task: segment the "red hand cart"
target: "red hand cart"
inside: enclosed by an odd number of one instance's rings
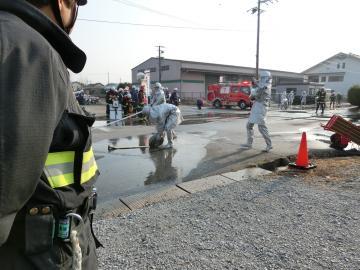
[[[358,126],[349,121],[345,120],[345,119],[338,115],[333,115],[326,125],[320,124],[325,129],[336,133],[330,137],[331,143],[331,147],[338,149],[343,149],[347,147],[348,143],[352,141],[358,145],[360,145],[360,126]]]

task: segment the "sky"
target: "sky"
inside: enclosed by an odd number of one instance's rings
[[[257,5],[257,0],[88,0],[88,5],[80,7],[78,20],[71,35],[72,40],[86,53],[88,58],[86,66],[80,74],[71,74],[72,80],[86,83],[131,82],[131,69],[151,57],[157,57],[157,45],[163,45],[164,58],[252,67],[256,66],[256,42],[257,16],[247,11]],[[360,0],[331,0],[274,0],[272,4],[263,4],[260,27],[260,68],[297,72],[301,72],[322,61],[340,52],[360,54],[360,36],[358,32],[358,13],[360,9]],[[89,20],[117,22],[142,25],[94,22]],[[171,28],[148,26],[143,25],[157,25],[189,28]]]

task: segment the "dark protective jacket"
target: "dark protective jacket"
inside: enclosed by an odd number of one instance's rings
[[[324,103],[326,100],[326,92],[324,91],[318,91],[316,94],[317,98],[317,102],[320,103]]]
[[[81,209],[90,195],[98,173],[91,146],[90,128],[94,120],[84,115],[73,94],[67,67],[74,72],[80,72],[86,63],[86,55],[68,39],[70,37],[38,10],[23,0],[0,0],[0,207],[0,253],[4,254],[11,249],[6,246],[16,246],[16,250],[27,255],[34,254],[32,263],[36,268],[53,269],[64,267],[70,263],[71,255],[71,244],[54,242],[54,254],[48,251],[47,243],[36,241],[36,237],[43,237],[43,228],[37,227],[42,222],[47,224],[48,218],[42,218],[40,223],[29,216],[29,209],[35,207],[41,215],[46,206],[50,206],[52,215],[56,219],[69,211]],[[88,244],[93,243],[93,239],[88,239],[83,243],[84,235],[91,231],[86,219],[84,228],[82,228],[79,236],[83,252],[94,255]],[[64,263],[65,254],[70,255]],[[65,251],[60,253],[58,248]],[[35,246],[30,242],[34,240]]]

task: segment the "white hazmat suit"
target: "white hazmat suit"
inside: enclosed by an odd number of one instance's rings
[[[267,146],[266,147],[265,151],[268,152],[272,149],[272,143],[265,122],[271,96],[271,92],[272,80],[271,73],[267,71],[263,71],[259,73],[260,79],[258,84],[252,93],[250,97],[253,101],[253,103],[247,125],[247,144],[242,145],[242,148],[248,149],[252,148],[254,133],[253,127],[257,123],[259,131],[265,140]]]
[[[158,81],[155,85],[155,89],[151,99],[151,106],[155,106],[166,103],[165,93],[164,92],[162,86]]]
[[[307,93],[305,90],[302,92],[301,99],[301,109],[303,109],[306,104]]]
[[[288,95],[288,104],[291,109],[293,104],[294,98],[295,96],[294,91],[291,91]]]
[[[173,129],[181,123],[183,119],[180,111],[178,107],[174,105],[166,103],[155,106],[145,106],[142,113],[148,116],[150,122],[156,124],[156,130],[158,135],[162,138],[165,132],[167,136],[168,144],[161,148],[171,148],[173,145],[172,141],[173,139]]]

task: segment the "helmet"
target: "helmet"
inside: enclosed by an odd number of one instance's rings
[[[161,88],[162,86],[160,82],[156,82],[155,84],[155,88]]]
[[[149,141],[149,145],[150,149],[153,149],[158,147],[163,144],[164,138],[157,133],[150,137]]]
[[[259,84],[261,87],[266,86],[270,84],[272,84],[272,77],[270,72],[268,71],[260,71],[259,76]]]
[[[138,81],[143,80],[145,78],[145,74],[143,72],[139,72],[139,74],[138,72],[136,76],[137,80]]]
[[[178,91],[178,88],[174,88],[173,91]]]
[[[79,6],[82,6],[87,4],[87,0],[78,0],[77,3]]]
[[[142,113],[146,115],[149,115],[150,113],[150,111],[151,107],[147,105],[148,106],[144,106],[143,110],[142,108]]]

